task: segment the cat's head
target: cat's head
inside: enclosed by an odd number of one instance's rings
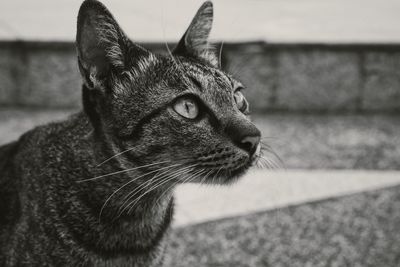
[[[84,109],[89,116],[97,134],[102,137],[111,151],[108,156],[119,155],[114,158],[124,169],[143,164],[145,172],[171,177],[182,182],[190,181],[199,182],[228,183],[245,172],[252,164],[257,157],[260,149],[260,132],[248,118],[249,106],[242,93],[243,85],[218,67],[218,60],[216,55],[208,45],[208,40],[213,18],[213,6],[211,2],[205,2],[200,8],[175,49],[167,55],[155,54],[131,42],[124,33],[108,10],[98,1],[88,0],[83,3],[78,17],[77,45],[79,65],[84,82],[83,91]]]

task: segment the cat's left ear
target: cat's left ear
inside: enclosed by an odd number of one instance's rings
[[[150,52],[131,42],[122,30],[112,15],[104,5],[96,0],[85,0],[81,6],[78,15],[76,44],[77,46],[79,68],[85,83],[89,89],[104,89],[107,79],[113,74],[119,74],[128,69],[135,67],[140,58],[149,56]]]
[[[218,66],[218,58],[214,50],[210,46],[208,39],[212,27],[213,17],[213,5],[211,1],[207,1],[200,7],[188,28],[176,47],[173,52],[174,54],[179,55],[193,57],[202,59],[206,61],[214,66]]]

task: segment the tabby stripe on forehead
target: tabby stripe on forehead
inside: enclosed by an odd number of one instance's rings
[[[203,92],[203,87],[201,83],[196,79],[193,77],[189,76],[190,81],[197,87],[195,88],[198,88],[200,92]]]

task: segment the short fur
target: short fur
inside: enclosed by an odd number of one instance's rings
[[[208,1],[201,7],[173,54],[166,56],[154,54],[130,41],[107,9],[99,1],[87,0],[82,4],[78,17],[77,42],[78,62],[83,80],[83,111],[64,121],[38,127],[24,134],[18,141],[0,147],[0,266],[161,266],[173,210],[173,189],[178,183],[195,182],[224,184],[230,183],[243,174],[256,158],[255,146],[242,141],[248,136],[259,138],[260,133],[247,117],[247,111],[239,110],[233,94],[241,87],[240,83],[216,67],[216,58],[208,49],[207,41],[212,21],[212,4]],[[199,105],[200,115],[192,120],[179,115],[174,109],[177,100],[184,96],[194,99]]]

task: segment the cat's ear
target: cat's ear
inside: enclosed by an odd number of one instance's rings
[[[208,39],[212,27],[213,17],[213,5],[211,1],[207,1],[200,7],[188,28],[176,47],[173,52],[178,55],[189,56],[205,60],[214,66],[218,66],[218,58],[214,50],[210,46]]]
[[[104,83],[112,71],[117,72],[121,72],[129,66],[132,55],[127,55],[134,50],[135,58],[147,53],[144,49],[137,47],[131,43],[111,14],[103,4],[95,0],[85,0],[81,6],[78,16],[76,43],[77,47],[79,68],[83,77],[86,86],[90,89],[104,87]]]

